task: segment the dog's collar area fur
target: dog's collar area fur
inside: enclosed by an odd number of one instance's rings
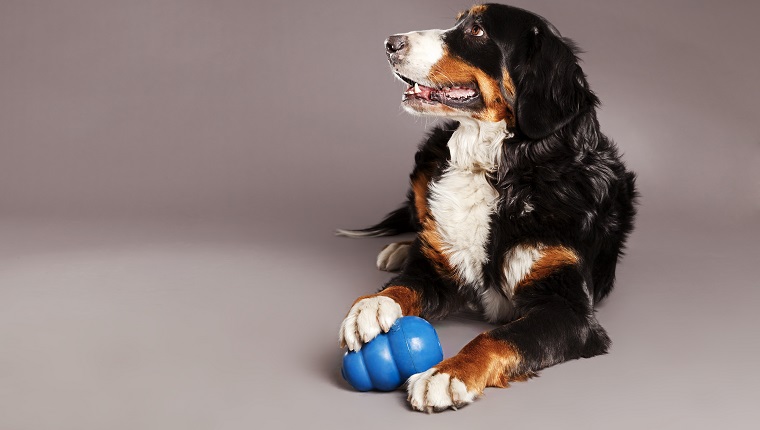
[[[459,124],[448,143],[450,154],[449,168],[478,172],[492,172],[496,170],[503,148],[504,140],[512,137],[513,133],[509,131],[504,120],[497,122],[482,121],[469,118],[459,119]]]

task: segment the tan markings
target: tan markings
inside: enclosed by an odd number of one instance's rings
[[[484,110],[472,116],[480,120],[497,122],[503,120],[510,121],[513,117],[512,110],[502,95],[499,82],[485,73],[480,69],[445,51],[443,56],[436,64],[432,66],[428,76],[432,83],[443,87],[458,84],[477,83],[485,106]]]
[[[429,212],[427,201],[427,194],[429,181],[429,177],[424,173],[420,171],[412,180],[412,188],[414,195],[414,200],[415,206],[422,228],[418,236],[421,246],[421,251],[433,265],[438,273],[444,277],[455,281],[459,280],[458,276],[448,259],[442,251],[443,247],[443,243],[437,228],[435,221]]]
[[[469,10],[465,11],[461,11],[457,13],[456,17],[456,21],[458,21],[464,17],[465,15],[472,14],[477,14],[482,13],[487,9],[487,5],[473,5]]]
[[[473,14],[479,14],[485,12],[486,8],[487,10],[487,5],[480,4],[482,5],[475,5],[470,8],[470,13]]]
[[[355,304],[364,299],[381,296],[390,298],[400,305],[403,316],[408,316],[412,315],[416,316],[420,314],[421,310],[421,305],[419,293],[407,287],[401,286],[390,286],[375,294],[360,297],[355,300],[354,304]]]
[[[563,246],[553,246],[542,249],[541,256],[533,265],[530,272],[515,286],[515,291],[536,281],[547,277],[560,268],[565,266],[577,264],[579,260],[578,255],[572,250]]]
[[[420,173],[412,179],[412,188],[414,195],[414,202],[418,218],[422,224],[426,221],[429,215],[427,205],[427,193],[429,178],[424,173]]]
[[[407,287],[401,286],[390,286],[381,291],[377,295],[391,298],[399,304],[402,310],[402,314],[406,316],[413,315],[419,315],[421,312],[421,305],[419,293]]]
[[[432,229],[425,229],[419,235],[422,245],[421,250],[435,268],[438,274],[457,283],[461,283],[458,274],[448,259],[441,250],[443,249],[443,243],[437,231]]]
[[[481,393],[485,387],[498,387],[503,388],[508,386],[510,381],[523,380],[528,376],[517,374],[517,368],[521,361],[521,357],[515,348],[506,341],[496,339],[487,333],[483,333],[471,341],[455,356],[445,360],[435,366],[438,371],[446,373],[460,380],[467,386],[467,390]]]

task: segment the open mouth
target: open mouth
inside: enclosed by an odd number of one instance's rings
[[[453,84],[449,86],[433,87],[422,85],[414,81],[399,74],[397,74],[400,79],[409,85],[403,95],[403,102],[418,101],[431,104],[439,103],[454,107],[463,107],[471,105],[479,100],[480,94],[475,84]]]

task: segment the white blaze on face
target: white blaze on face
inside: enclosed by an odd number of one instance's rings
[[[403,34],[408,37],[408,50],[401,64],[394,67],[396,71],[414,81],[430,85],[428,76],[432,68],[444,55],[444,49],[442,36],[446,30],[432,30],[412,32]]]

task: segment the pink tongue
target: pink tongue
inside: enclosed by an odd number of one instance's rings
[[[410,86],[405,92],[408,96],[413,94],[424,99],[430,99],[431,93],[438,91],[444,93],[448,98],[457,99],[461,99],[475,96],[477,94],[473,89],[464,87],[456,87],[445,90],[437,90],[433,88],[418,84],[415,86]]]
[[[464,98],[471,97],[475,94],[474,90],[468,88],[456,87],[446,92],[446,96],[452,98]]]

